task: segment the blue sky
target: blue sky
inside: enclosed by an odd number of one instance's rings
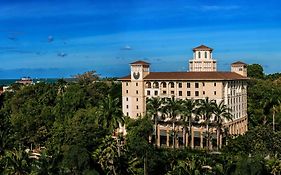
[[[152,71],[187,71],[187,62],[192,56],[192,48],[202,44],[214,48],[214,57],[218,62],[219,70],[229,70],[229,63],[239,60],[249,64],[256,63],[263,65],[266,73],[281,72],[281,12],[280,7],[281,1],[277,0],[187,0],[109,0],[105,1],[95,0],[47,0],[43,1],[33,0],[0,0],[0,78],[19,78],[23,76],[40,77],[67,77],[90,70],[95,70],[103,76],[122,76],[128,74],[130,62],[141,59],[150,62]]]

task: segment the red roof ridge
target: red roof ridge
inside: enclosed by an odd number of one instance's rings
[[[246,63],[239,61],[237,61],[231,64],[232,65],[248,65]]]
[[[213,49],[204,45],[200,45],[200,46],[193,48],[193,51],[199,50],[203,50],[212,51]]]
[[[150,63],[140,60],[130,63],[132,65],[136,64],[143,65],[150,65]]]

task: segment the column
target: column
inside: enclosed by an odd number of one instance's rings
[[[204,149],[203,148],[204,145],[203,144],[203,136],[204,132],[203,134],[203,129],[204,128],[200,127],[200,148]]]
[[[157,146],[160,147],[160,131],[161,133],[160,127],[161,126],[157,125]]]
[[[194,128],[192,126],[191,133],[191,147],[193,150],[194,146]]]

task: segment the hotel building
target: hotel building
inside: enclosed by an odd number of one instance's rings
[[[215,100],[218,104],[222,101],[230,108],[233,115],[233,120],[227,121],[224,122],[224,126],[228,129],[228,133],[232,135],[241,134],[245,133],[247,130],[247,125],[248,121],[247,114],[247,68],[245,63],[239,62],[231,63],[231,72],[223,72],[217,71],[217,62],[212,56],[213,49],[202,45],[193,49],[193,57],[189,62],[189,71],[183,72],[150,72],[150,64],[143,61],[137,61],[130,64],[131,72],[128,76],[121,78],[122,84],[122,108],[124,115],[134,118],[146,115],[146,99],[152,97],[169,98],[173,97],[181,99],[204,99],[208,97],[211,100]],[[158,146],[171,146],[171,132],[172,128],[170,123],[161,122],[158,127]],[[192,147],[199,147],[203,148],[206,145],[205,134],[206,129],[202,126],[193,126],[191,134],[191,142]],[[177,126],[177,136],[176,147],[182,146],[183,128],[182,126]],[[211,132],[215,135],[215,128],[211,128]]]

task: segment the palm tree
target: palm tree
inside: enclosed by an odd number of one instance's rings
[[[281,101],[278,96],[275,96],[274,94],[270,96],[270,98],[265,101],[263,107],[263,111],[265,115],[270,113],[270,111],[272,111],[273,127],[273,131],[275,131],[275,116],[276,112],[279,112],[281,107]]]
[[[224,103],[224,101],[221,101],[219,104],[215,103],[213,103],[213,107],[214,121],[216,125],[217,137],[217,147],[220,148],[221,148],[221,144],[220,140],[222,127],[223,127],[223,123],[225,119],[228,120],[232,120],[233,115],[230,113],[231,109],[227,107]]]
[[[197,102],[192,99],[186,99],[182,101],[182,113],[184,118],[183,119],[184,128],[183,135],[183,141],[184,147],[186,144],[186,126],[188,122],[188,142],[190,145],[191,148],[191,135],[192,119],[192,115],[196,112]]]
[[[172,98],[166,98],[164,102],[164,105],[162,109],[163,113],[167,115],[167,116],[172,122],[173,134],[172,136],[173,140],[172,138],[173,144],[173,148],[175,148],[175,127],[176,117],[180,114],[181,104],[181,100],[176,99],[173,95]]]
[[[147,99],[146,104],[146,109],[149,116],[153,116],[152,117],[154,121],[155,133],[155,145],[157,145],[158,141],[158,122],[159,118],[158,113],[160,113],[162,109],[163,100],[161,98],[157,97],[155,97]]]
[[[204,120],[206,128],[207,134],[207,147],[209,150],[210,146],[210,137],[209,128],[210,122],[213,112],[213,103],[215,103],[214,100],[209,100],[208,96],[207,98],[200,100],[199,105],[197,112],[197,116],[198,115]]]
[[[114,131],[119,125],[124,123],[124,119],[122,111],[120,107],[120,103],[118,98],[113,98],[109,95],[102,100],[99,106],[99,111],[100,115],[99,119],[99,123],[103,123],[103,126],[109,129],[109,131]]]

